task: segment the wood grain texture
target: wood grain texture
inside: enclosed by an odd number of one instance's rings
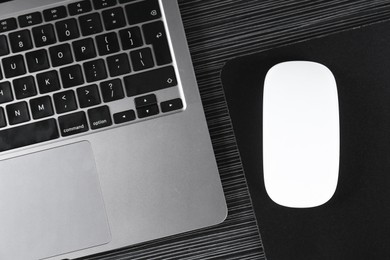
[[[224,223],[215,227],[163,239],[83,259],[102,259],[107,260],[122,259],[239,259],[265,259],[264,252],[252,206],[223,91],[220,81],[220,72],[225,63],[230,59],[283,45],[356,27],[390,18],[390,1],[349,1],[337,0],[333,1],[249,0],[179,0],[180,6],[208,123],[229,209],[229,216]]]

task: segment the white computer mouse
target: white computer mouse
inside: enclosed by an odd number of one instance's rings
[[[270,69],[265,77],[263,103],[263,164],[265,188],[270,198],[276,203],[283,206],[295,208],[307,208],[319,206],[327,202],[333,195],[338,184],[340,140],[338,94],[335,78],[330,70],[325,66],[316,62],[300,61],[290,61],[277,64]]]

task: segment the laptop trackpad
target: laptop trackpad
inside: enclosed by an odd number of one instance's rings
[[[90,144],[86,142],[78,143],[6,160],[0,162],[0,259],[41,259],[107,243],[111,238],[94,159]]]

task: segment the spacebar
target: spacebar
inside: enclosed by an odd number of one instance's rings
[[[58,138],[59,135],[55,118],[33,123],[12,128],[7,129],[0,131],[0,152],[17,148],[46,141]]]

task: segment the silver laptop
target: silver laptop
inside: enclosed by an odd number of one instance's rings
[[[220,223],[226,218],[227,210],[222,188],[177,4],[175,0],[84,0],[78,1],[32,0],[0,1],[0,259],[71,259],[115,249]]]

